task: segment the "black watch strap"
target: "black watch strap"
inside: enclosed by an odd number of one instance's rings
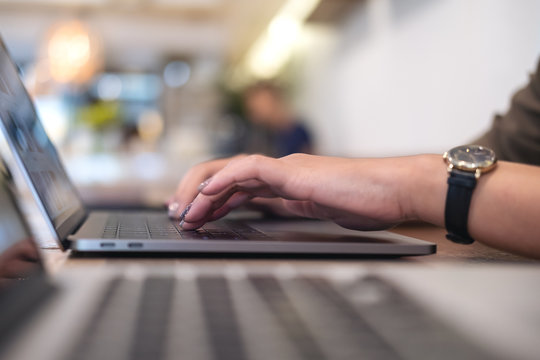
[[[448,179],[448,188],[445,211],[445,225],[448,232],[446,236],[451,241],[462,244],[470,244],[474,242],[468,232],[468,218],[470,205],[472,194],[477,182],[475,174],[454,169],[450,173]]]

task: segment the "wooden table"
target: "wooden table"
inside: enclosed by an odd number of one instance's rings
[[[76,267],[82,265],[102,266],[107,265],[128,265],[132,264],[163,265],[189,264],[194,266],[201,265],[255,264],[272,266],[286,264],[318,266],[359,264],[363,263],[372,265],[410,264],[469,263],[540,263],[537,261],[494,249],[477,242],[470,245],[462,245],[453,243],[445,238],[445,230],[428,224],[415,222],[401,225],[391,230],[397,233],[432,242],[437,244],[437,253],[432,255],[397,258],[392,259],[378,258],[332,259],[328,258],[318,259],[300,259],[291,257],[283,258],[256,258],[216,257],[173,256],[159,257],[148,256],[144,257],[134,256],[111,257],[89,256],[74,256],[67,252],[63,252],[58,249],[44,249],[45,260],[50,270],[55,272],[64,267]]]

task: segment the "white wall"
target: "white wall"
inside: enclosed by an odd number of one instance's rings
[[[540,0],[369,0],[359,6],[342,27],[331,32],[314,28],[308,31],[308,53],[303,55],[299,105],[317,135],[318,148],[321,153],[351,156],[380,156],[406,154],[421,152],[441,152],[455,145],[466,143],[489,127],[494,113],[506,111],[512,93],[527,82],[529,72],[534,69],[540,53]]]

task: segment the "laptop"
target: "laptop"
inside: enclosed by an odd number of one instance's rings
[[[183,231],[175,221],[171,221],[165,212],[117,211],[87,211],[65,169],[54,146],[48,137],[37,115],[33,104],[20,79],[16,68],[5,47],[2,43],[0,49],[0,123],[10,148],[50,228],[62,249],[71,249],[75,252],[143,252],[265,254],[358,255],[404,256],[433,254],[436,250],[435,244],[388,232],[360,232],[345,230],[332,223],[316,221],[284,222],[275,221],[251,222],[236,220],[223,220],[211,223],[195,231]]]
[[[366,267],[353,267],[305,269],[288,266],[259,267],[238,265],[218,266],[148,266],[98,267],[72,266],[52,278],[48,275],[39,252],[16,205],[10,180],[2,171],[0,185],[0,359],[7,360],[162,359],[240,360],[245,359],[275,360],[320,359],[497,359],[502,353],[493,354],[485,344],[450,324],[414,299],[387,277],[368,272]],[[529,336],[521,349],[534,350],[537,341]],[[451,299],[466,297],[470,305],[470,293],[455,291]],[[438,267],[430,267],[427,272],[432,278]],[[512,327],[509,331],[523,334],[523,329]],[[526,359],[518,353],[506,358]],[[446,312],[454,308],[441,302]],[[464,309],[451,317],[467,313]]]

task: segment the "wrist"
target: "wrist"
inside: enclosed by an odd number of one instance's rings
[[[447,182],[447,174],[446,167],[440,155],[429,154],[427,155],[420,155],[407,158],[410,162],[405,168],[405,172],[402,177],[404,185],[401,188],[400,198],[405,217],[409,220],[420,220],[440,226],[444,226],[444,210],[446,198]]]

